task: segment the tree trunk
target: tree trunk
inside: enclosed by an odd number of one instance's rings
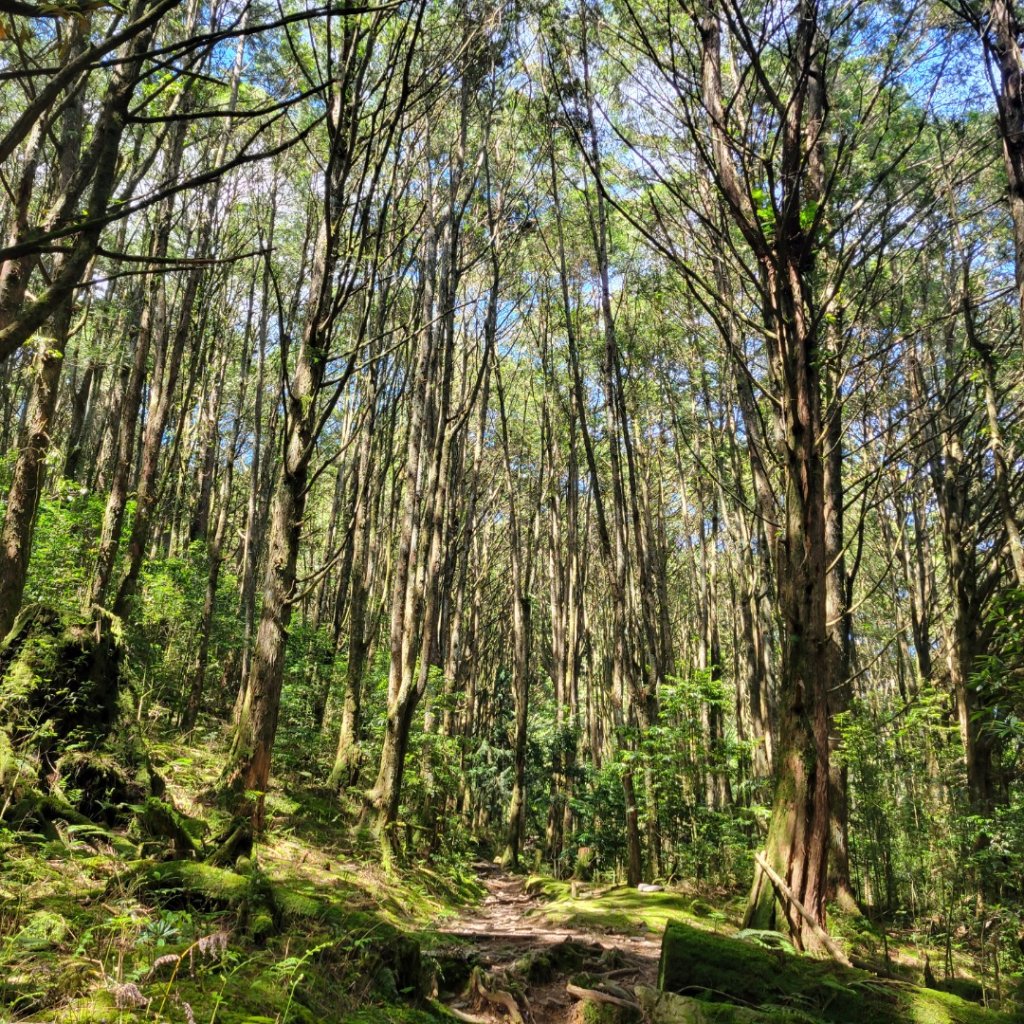
[[[34,364],[33,388],[27,414],[27,428],[21,442],[8,495],[0,543],[0,639],[9,631],[21,606],[28,570],[36,513],[41,493],[46,456],[50,448],[52,422],[71,313],[70,300],[66,300],[56,313],[51,325],[53,335],[44,340]]]

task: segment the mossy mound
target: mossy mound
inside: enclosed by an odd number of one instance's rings
[[[0,640],[0,678],[3,682],[3,709],[15,744],[23,733],[45,722],[48,726],[42,750],[61,749],[72,741],[85,745],[101,743],[109,736],[118,716],[121,674],[121,648],[107,623],[66,623],[54,609],[32,604],[20,613],[8,635]]]
[[[238,924],[253,940],[264,941],[276,934],[300,933],[311,940],[318,935],[322,937],[322,968],[335,957],[348,962],[355,951],[362,961],[362,976],[371,981],[370,989],[386,996],[422,999],[431,980],[417,939],[369,912],[349,911],[295,888],[275,884],[264,874],[256,870],[240,873],[191,859],[143,865],[137,872],[136,881],[139,890],[157,898],[166,907],[193,907],[209,911],[231,912]]]
[[[647,1020],[654,1024],[731,1024],[735,1021],[739,1024],[746,1024],[755,1012],[728,1004],[707,1003],[697,999],[661,991],[644,986],[637,986],[636,994]]]
[[[137,881],[140,891],[157,897],[163,905],[171,907],[190,906],[214,910],[232,910],[250,900],[254,894],[254,888],[250,877],[198,861],[184,860],[144,865],[138,873]]]
[[[21,611],[9,633],[0,640],[0,804],[7,808],[6,820],[22,831],[33,831],[53,839],[52,822],[62,820],[82,825],[79,816],[108,827],[128,818],[133,807],[149,794],[151,783],[135,732],[115,729],[120,716],[123,651],[109,621],[67,621],[51,608],[33,604]]]
[[[58,947],[68,935],[69,929],[68,920],[61,915],[47,910],[42,910],[34,912],[14,937],[13,942],[16,947],[26,950],[39,951]]]
[[[954,995],[876,978],[868,973],[710,933],[678,923],[670,923],[664,934],[659,969],[659,987],[662,991],[688,997],[702,1005],[675,1019],[682,1021],[737,1021],[749,1019],[743,1014],[722,1015],[706,1006],[720,1003],[758,1012],[755,1019],[775,1022],[803,1020],[834,1022],[841,1024],[1011,1024],[1012,1015],[986,1010]]]
[[[707,905],[670,890],[645,891],[621,885],[594,891],[543,876],[530,876],[525,885],[526,894],[542,897],[545,901],[544,917],[557,926],[591,931],[625,933],[660,932],[671,920],[707,918],[724,922],[727,916]]]

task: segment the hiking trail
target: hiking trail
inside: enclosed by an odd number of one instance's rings
[[[525,878],[511,876],[494,864],[481,863],[474,866],[488,894],[481,903],[438,929],[453,939],[452,945],[433,952],[441,963],[439,997],[449,1011],[465,1021],[486,1024],[521,1020],[524,1024],[571,1024],[580,1018],[577,1006],[584,1001],[635,1003],[634,985],[656,985],[661,936],[650,933],[633,934],[554,924],[544,918],[544,900],[528,892]]]

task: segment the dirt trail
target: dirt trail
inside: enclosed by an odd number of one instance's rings
[[[513,994],[525,1024],[572,1024],[578,1000],[566,991],[567,982],[584,974],[594,984],[631,1000],[633,985],[655,985],[661,937],[553,926],[542,917],[544,902],[526,892],[524,879],[508,875],[493,864],[475,865],[488,894],[482,903],[440,930],[469,945],[466,955],[469,965],[481,968],[486,988]],[[507,1008],[475,994],[443,998],[447,1005],[468,1018],[496,1024],[514,1019]]]

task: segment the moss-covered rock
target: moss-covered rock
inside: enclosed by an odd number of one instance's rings
[[[543,952],[534,951],[519,959],[514,966],[515,973],[531,983],[540,984],[550,981],[554,973],[554,969],[551,958]]]
[[[953,995],[877,978],[868,973],[710,933],[676,923],[668,925],[663,940],[659,972],[659,988],[663,991],[691,997],[706,1003],[724,1002],[758,1010],[765,1020],[779,1021],[781,1013],[841,1024],[1010,1024],[1011,1016],[986,1010]]]

